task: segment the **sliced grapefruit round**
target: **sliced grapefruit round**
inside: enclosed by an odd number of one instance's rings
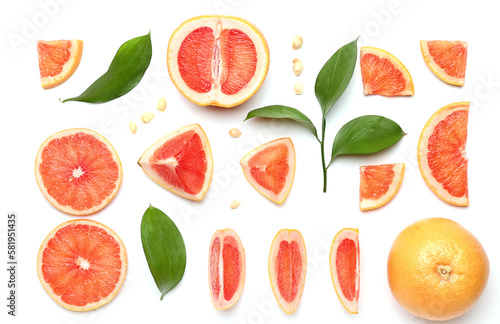
[[[442,80],[450,84],[458,86],[463,86],[464,84],[467,61],[467,43],[462,41],[441,41],[420,41],[420,44],[423,57],[426,63],[433,72]]]
[[[272,243],[269,257],[268,268],[271,285],[274,294],[280,306],[286,313],[290,314],[294,312],[298,306],[304,288],[307,265],[307,259],[305,243],[303,238],[300,232],[296,230],[282,229],[276,235]]]
[[[468,160],[465,154],[467,135],[467,129],[469,106],[469,102],[458,102],[446,106],[438,110],[429,120],[426,124],[420,136],[418,147],[418,160],[420,171],[425,181],[432,191],[444,201],[457,206],[469,206],[467,173],[468,167]]]
[[[266,77],[269,65],[269,51],[267,43],[263,35],[256,26],[241,18],[222,16],[199,16],[186,21],[175,30],[170,39],[167,54],[167,63],[170,76],[175,86],[186,98],[195,103],[202,106],[212,105],[229,108],[243,103],[256,93]]]
[[[38,185],[44,196],[53,206],[66,213],[73,215],[89,215],[102,209],[114,198],[121,184],[122,178],[122,168],[120,160],[112,145],[101,135],[88,129],[76,128],[62,131],[50,136],[40,147],[37,154],[35,164],[35,174]]]
[[[44,41],[38,40],[37,45],[41,83],[41,84],[44,89],[48,89],[53,88],[63,83],[71,77],[78,67],[82,56],[83,46],[83,41],[79,40],[66,40]]]
[[[360,51],[360,62],[363,86],[365,95],[400,96],[407,96],[414,95],[414,87],[412,77],[404,65],[395,57],[391,54],[381,49],[372,47],[362,47]]]
[[[364,211],[378,208],[389,202],[395,195],[399,189],[403,179],[405,167],[404,163],[397,163],[395,164],[387,164],[363,166],[360,167],[360,201],[359,206],[361,211]]]
[[[212,155],[208,139],[202,128],[197,124],[192,124],[179,129],[159,140],[145,151],[138,162],[146,174],[157,183],[168,190],[187,199],[199,201],[203,199],[208,189],[211,179],[213,171],[213,164]]]
[[[209,253],[209,285],[212,302],[215,308],[219,310],[227,309],[233,306],[239,298],[243,290],[245,278],[245,252],[240,239],[236,233],[231,229],[226,229],[222,230],[217,230],[214,234],[211,241]]]
[[[43,287],[47,292],[57,303],[66,308],[75,311],[88,311],[102,306],[112,300],[123,284],[127,270],[127,257],[125,248],[120,238],[108,227],[95,221],[79,219],[66,222],[56,227],[46,238],[43,242],[38,253],[37,268],[38,276]]]
[[[290,138],[281,138],[262,145],[256,148],[243,157],[240,162],[245,176],[249,183],[259,192],[267,198],[278,204],[282,204],[286,198],[292,186],[295,172],[295,152],[293,144]]]
[[[346,228],[338,232],[333,241],[330,254],[330,266],[332,279],[335,290],[341,302],[348,312],[354,314],[358,314],[358,305],[360,281],[360,259],[358,235],[359,233],[358,229],[352,228]]]

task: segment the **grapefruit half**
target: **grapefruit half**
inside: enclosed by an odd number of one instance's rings
[[[256,26],[241,18],[222,16],[199,16],[188,20],[179,26],[172,35],[169,42],[167,54],[167,63],[170,76],[175,86],[187,99],[201,106],[213,105],[227,108],[231,108],[244,102],[256,93],[264,81],[269,67],[269,51],[267,43],[263,35]]]
[[[442,80],[450,84],[458,86],[462,86],[464,85],[467,60],[467,43],[462,41],[445,41],[441,40],[437,41],[424,41],[420,41],[421,51],[424,59],[429,68]]]
[[[63,40],[45,41],[39,40],[37,43],[39,66],[42,88],[47,89],[53,88],[63,83],[71,77],[78,67],[81,60],[83,48],[83,41],[79,40]]]
[[[155,143],[144,152],[138,163],[146,174],[157,183],[168,190],[187,199],[198,201],[202,200],[208,189],[211,179],[213,171],[213,164],[212,155],[208,139],[202,128],[197,124],[189,125],[177,130],[161,139]]]
[[[387,164],[363,166],[360,167],[360,201],[359,206],[361,211],[364,211],[378,208],[389,202],[395,195],[399,189],[403,179],[405,167],[404,163],[397,163],[395,164]]]
[[[124,281],[127,269],[127,258],[125,248],[120,238],[108,227],[95,221],[79,219],[66,222],[58,226],[46,237],[41,246],[38,254],[37,267],[38,276],[43,287],[47,292],[57,303],[66,308],[75,311],[88,311],[102,306],[110,301],[120,289]]]

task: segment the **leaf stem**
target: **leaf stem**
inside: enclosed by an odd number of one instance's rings
[[[323,192],[326,193],[327,189],[327,169],[325,161],[324,144],[325,135],[326,123],[326,119],[324,115],[322,118],[322,138],[320,142],[321,148],[322,167],[323,169]]]

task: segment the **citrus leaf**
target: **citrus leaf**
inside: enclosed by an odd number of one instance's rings
[[[333,145],[331,160],[328,166],[330,166],[336,156],[343,154],[369,154],[374,153],[389,147],[398,142],[406,134],[396,122],[382,116],[366,115],[354,119],[345,124],[336,135]]]
[[[183,277],[186,265],[186,251],[183,237],[174,223],[167,215],[160,210],[150,205],[143,216],[141,224],[141,236],[143,248],[148,264],[149,268],[157,286],[161,293],[161,300],[171,290],[176,287]]]
[[[355,68],[357,57],[357,39],[337,50],[324,65],[318,75],[315,84],[315,95],[321,107],[324,118],[338,99],[343,94],[351,79]]]
[[[308,117],[298,110],[294,108],[286,106],[280,105],[272,105],[260,108],[250,111],[244,121],[254,117],[274,118],[289,119],[293,120],[299,123],[309,129],[318,140],[317,130],[312,122]]]
[[[83,93],[76,97],[69,98],[62,101],[63,103],[69,101],[77,101],[91,103],[103,103],[117,98],[127,93],[131,90],[139,83],[150,63],[152,52],[150,33],[146,35],[134,38],[121,45],[114,57],[106,73],[105,73],[85,90]]]

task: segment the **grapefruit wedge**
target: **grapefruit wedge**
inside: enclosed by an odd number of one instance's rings
[[[469,102],[458,102],[446,106],[438,110],[429,120],[424,127],[419,139],[418,148],[418,161],[420,171],[426,183],[435,194],[443,200],[448,203],[459,206],[469,206],[467,173],[468,167],[468,161],[465,155],[469,106]]]
[[[281,205],[287,197],[293,183],[295,168],[295,152],[293,144],[290,138],[281,138],[262,145],[253,150],[243,157],[240,162],[245,176],[249,183],[259,192],[267,198],[276,203]]]
[[[198,201],[202,200],[208,189],[211,179],[213,171],[213,164],[212,155],[208,139],[202,128],[197,124],[193,124],[179,129],[159,140],[146,150],[141,157],[138,163],[146,174],[157,183],[168,190],[178,195],[188,199]]]
[[[458,86],[462,86],[464,85],[467,60],[467,43],[462,41],[445,41],[441,40],[437,41],[428,41],[422,40],[420,43],[422,54],[425,61],[429,68],[442,80],[450,84]]]
[[[268,268],[271,285],[274,294],[280,306],[286,313],[290,314],[294,312],[298,306],[304,288],[307,265],[307,259],[305,243],[303,238],[300,232],[296,230],[282,229],[276,235],[272,243],[269,257]]]
[[[348,312],[354,314],[358,314],[358,306],[360,279],[360,260],[358,234],[358,229],[350,228],[346,228],[338,232],[333,241],[330,254],[330,266],[332,279],[335,290],[341,302]]]
[[[120,160],[112,145],[102,136],[95,132],[87,129],[77,128],[61,131],[51,136],[43,142],[37,153],[35,164],[35,173],[38,186],[45,197],[53,206],[66,213],[73,215],[89,215],[102,209],[114,198],[121,184],[122,178],[122,168]]]
[[[407,96],[414,95],[414,87],[412,77],[404,65],[395,57],[391,54],[381,49],[373,47],[362,47],[360,51],[360,62],[363,86],[364,88],[364,95],[401,96]]]
[[[170,76],[175,86],[187,99],[201,106],[213,105],[228,108],[236,106],[246,101],[257,92],[266,77],[269,65],[269,51],[267,43],[263,35],[256,26],[241,18],[222,16],[199,16],[188,20],[179,26],[172,35],[168,44],[167,61]]]
[[[66,308],[75,311],[88,311],[102,306],[110,301],[120,289],[124,281],[127,269],[127,258],[125,248],[120,238],[108,227],[95,221],[79,219],[66,222],[56,227],[46,238],[43,242],[38,253],[37,268],[38,276],[43,287],[46,291],[57,303]]]
[[[363,166],[360,167],[360,201],[359,206],[361,211],[376,209],[388,203],[395,195],[399,189],[403,179],[405,167],[404,163],[398,163],[394,164],[387,164]]]
[[[245,251],[238,235],[231,229],[225,229],[223,230],[217,230],[214,234],[211,241],[209,253],[209,285],[212,302],[215,308],[219,310],[227,309],[233,306],[239,298],[243,289],[245,278]]]
[[[63,83],[71,77],[78,67],[82,56],[83,46],[83,41],[79,40],[65,40],[45,41],[39,40],[37,43],[38,56],[41,81],[42,88],[47,89],[53,88]]]

